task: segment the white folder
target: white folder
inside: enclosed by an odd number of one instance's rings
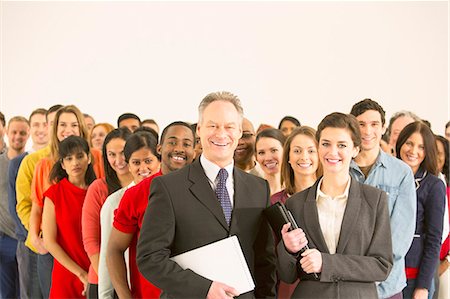
[[[184,253],[170,258],[184,269],[189,269],[202,276],[213,281],[217,281],[233,287],[241,294],[254,290],[255,285],[244,256],[239,242],[237,236],[233,236]]]

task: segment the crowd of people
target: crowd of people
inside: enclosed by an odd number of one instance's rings
[[[99,123],[73,105],[34,109],[29,117],[0,115],[0,298],[233,298],[398,298],[433,299],[450,298],[449,181],[449,156],[450,122],[445,127],[445,137],[434,134],[429,123],[408,110],[398,112],[387,122],[382,106],[370,98],[355,103],[349,113],[336,112],[325,116],[316,129],[300,123],[295,117],[285,116],[276,127],[263,123],[257,128],[246,118],[238,97],[228,92],[213,92],[200,101],[198,124],[175,120],[161,130],[153,119],[142,120],[134,113],[124,113],[118,117],[117,124]],[[233,235],[237,236],[255,284],[254,291],[242,294],[226,282],[216,281],[179,266],[171,257]],[[278,235],[271,231],[263,210],[279,201],[289,209],[300,228],[294,229],[287,222]],[[25,151],[30,136],[32,141],[32,149]]]

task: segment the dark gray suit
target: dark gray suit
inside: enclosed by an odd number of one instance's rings
[[[285,204],[307,236],[310,248],[317,248],[322,254],[322,269],[319,282],[301,270],[297,272],[297,263],[295,257],[287,252],[282,241],[277,247],[279,256],[278,268],[281,279],[286,282],[293,283],[300,276],[300,282],[293,294],[293,298],[373,298],[378,299],[375,281],[384,281],[387,277],[393,264],[390,226],[386,193],[373,187],[359,183],[352,178],[338,244],[335,254],[330,254],[320,227],[316,202],[317,181],[312,187],[289,198]]]
[[[268,225],[262,216],[263,209],[268,206],[270,191],[266,181],[234,168],[234,204],[230,228],[227,224],[221,207],[198,159],[192,164],[187,166],[180,170],[154,179],[151,185],[149,203],[144,218],[137,249],[137,263],[142,274],[152,283],[163,290],[162,297],[171,298],[205,298],[212,282],[190,270],[184,270],[168,258],[172,256],[188,251],[233,235],[237,235],[256,285],[254,293],[245,293],[244,298],[274,296],[275,276],[275,263],[273,239]]]

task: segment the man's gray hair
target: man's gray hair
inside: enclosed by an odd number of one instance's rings
[[[241,102],[238,97],[230,92],[224,91],[220,91],[222,92],[215,92],[211,93],[204,97],[198,107],[199,117],[199,121],[197,122],[201,123],[202,121],[203,112],[208,105],[216,101],[222,101],[231,103],[235,107],[239,114],[240,118],[240,120],[241,124],[244,116],[244,114],[243,109],[241,103]]]

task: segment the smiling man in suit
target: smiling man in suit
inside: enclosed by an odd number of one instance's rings
[[[162,290],[161,298],[229,298],[241,295],[242,298],[265,298],[274,296],[275,270],[274,242],[268,225],[261,213],[269,204],[269,188],[266,181],[255,176],[248,174],[233,166],[233,156],[242,132],[243,109],[238,98],[229,92],[218,92],[207,95],[199,105],[199,119],[197,129],[203,148],[203,153],[194,163],[178,171],[154,179],[151,186],[149,204],[145,215],[138,245],[137,260],[140,271],[147,279]],[[239,294],[234,288],[219,281],[212,281],[190,270],[185,270],[168,258],[211,243],[232,235],[237,236],[256,285],[255,290],[244,294]]]

